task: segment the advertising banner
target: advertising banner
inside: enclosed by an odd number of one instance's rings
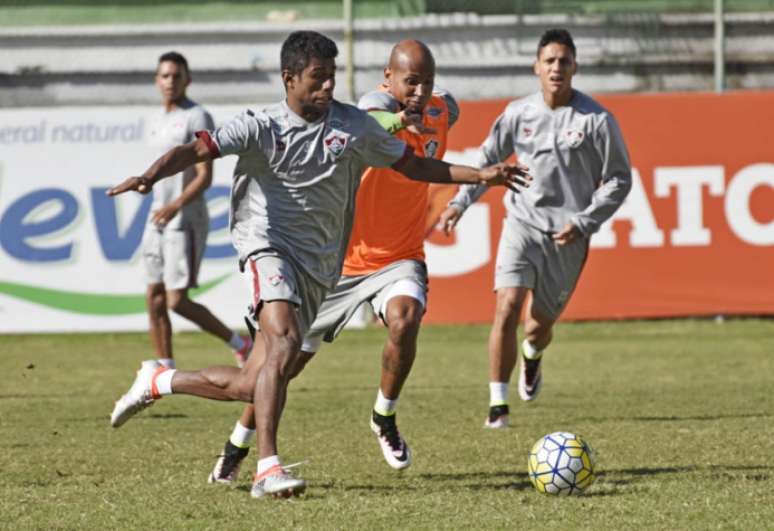
[[[566,319],[596,319],[728,314],[774,314],[774,162],[766,126],[774,117],[774,92],[747,92],[722,95],[694,94],[605,96],[597,99],[617,116],[630,151],[634,170],[634,187],[625,204],[592,240],[592,250],[579,285],[565,313]],[[159,109],[150,107],[0,109],[0,333],[36,331],[138,330],[147,329],[139,247],[151,200],[132,193],[113,200],[105,195],[107,187],[144,170],[156,155],[147,144],[148,117]],[[426,245],[431,286],[426,322],[448,323],[490,322],[494,308],[493,265],[504,210],[501,191],[491,190],[466,212],[454,236],[446,237],[432,228],[438,215],[455,190],[440,185],[432,189],[433,202],[428,218]],[[247,303],[227,229],[229,184],[236,157],[215,162],[215,179],[207,195],[212,229],[195,296],[230,326],[239,327]],[[475,163],[477,148],[507,101],[461,102],[462,117],[451,133],[448,160]],[[217,106],[209,108],[217,123],[239,112],[241,107]],[[193,329],[193,325],[174,316],[175,329]]]
[[[766,128],[774,117],[774,92],[739,92],[720,95],[698,93],[600,96],[596,99],[616,116],[628,146],[634,171],[633,188],[624,205],[591,240],[591,252],[578,286],[562,318],[572,320],[738,314],[745,315],[774,314],[774,151]],[[432,280],[427,322],[489,322],[494,311],[493,278],[494,261],[504,210],[501,191],[491,190],[465,214],[453,239],[432,232],[427,243]],[[462,102],[461,121],[450,134],[450,149],[474,162],[474,148],[484,140],[493,121],[503,110],[508,101]]]

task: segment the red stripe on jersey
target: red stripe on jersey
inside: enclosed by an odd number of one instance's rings
[[[252,275],[253,293],[253,307],[257,317],[257,313],[260,303],[260,284],[259,273],[255,264],[254,260],[249,260]]]
[[[212,158],[220,158],[221,154],[219,149],[212,138],[208,131],[203,130],[195,132],[195,136],[203,141],[207,148]]]

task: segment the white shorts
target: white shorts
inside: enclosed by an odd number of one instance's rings
[[[262,307],[262,303],[281,300],[290,302],[295,305],[298,311],[300,335],[304,337],[315,319],[321,304],[329,290],[298,268],[288,259],[275,251],[257,253],[250,257],[244,265],[243,277],[247,283],[251,296],[248,308],[248,317],[255,328],[259,329],[259,314]]]
[[[197,287],[198,274],[204,253],[208,232],[208,226],[194,228],[174,229],[165,228],[161,229],[149,223],[144,233],[142,243],[142,256],[145,272],[146,284],[154,284],[163,283],[166,290],[177,290],[193,288]]]
[[[386,310],[389,300],[398,296],[408,296],[417,300],[425,307],[428,288],[427,270],[424,263],[416,260],[401,260],[370,274],[354,276],[342,276],[337,285],[326,297],[314,322],[304,340],[302,350],[309,352],[317,352],[323,340],[331,343],[341,331],[361,304],[370,302],[376,315],[385,321]]]

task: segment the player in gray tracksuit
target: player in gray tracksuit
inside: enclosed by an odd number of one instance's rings
[[[497,294],[497,304],[489,342],[490,376],[490,412],[484,427],[497,428],[508,425],[507,389],[517,358],[516,330],[524,301],[529,300],[525,320],[525,337],[518,389],[522,401],[536,398],[542,380],[540,366],[542,353],[552,339],[552,327],[565,307],[576,285],[587,256],[590,236],[621,206],[631,187],[631,166],[622,135],[613,115],[588,96],[572,88],[571,81],[577,67],[573,39],[566,30],[549,30],[541,37],[534,69],[541,82],[541,91],[510,103],[494,124],[482,147],[480,166],[504,161],[514,154],[535,178],[531,188],[521,191],[508,191],[504,198],[507,213],[504,221],[497,254],[494,288]],[[453,228],[465,210],[483,194],[485,189],[477,185],[466,185],[461,187],[440,219],[447,233]]]

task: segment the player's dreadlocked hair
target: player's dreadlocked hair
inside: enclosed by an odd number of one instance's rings
[[[284,42],[281,49],[281,71],[287,71],[293,75],[299,75],[308,65],[311,58],[324,59],[334,59],[338,54],[338,50],[336,44],[329,38],[317,32],[311,31],[297,31],[290,34]]]
[[[190,70],[186,59],[183,55],[179,53],[174,51],[169,52],[165,53],[160,56],[158,62],[159,65],[164,62],[171,62],[175,63],[179,66],[184,67],[185,71],[190,74]]]
[[[539,57],[541,49],[549,44],[556,43],[568,47],[571,51],[574,58],[576,55],[576,48],[571,34],[565,29],[554,29],[550,29],[544,32],[539,41],[537,49],[537,54]]]

